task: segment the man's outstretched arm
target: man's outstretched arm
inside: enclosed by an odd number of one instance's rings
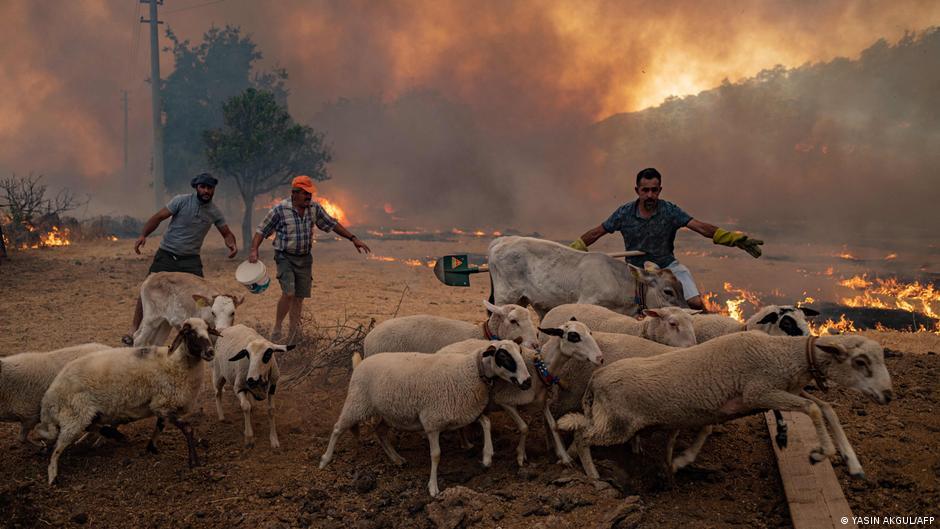
[[[737,231],[731,232],[707,223],[693,219],[685,226],[690,229],[708,238],[712,239],[715,244],[738,247],[746,251],[752,256],[756,258],[760,257],[762,253],[760,246],[764,244],[763,240],[754,239],[741,232]]]
[[[155,231],[161,222],[172,216],[172,214],[166,207],[162,208],[146,221],[143,227],[141,234],[135,243],[134,249],[136,254],[140,255],[140,247],[144,245],[148,236],[154,231]]]

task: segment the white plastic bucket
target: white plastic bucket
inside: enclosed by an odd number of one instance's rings
[[[252,263],[246,260],[239,265],[236,270],[236,280],[247,288],[251,293],[256,294],[260,293],[266,290],[270,283],[270,279],[267,274],[265,265],[260,260],[254,263]]]

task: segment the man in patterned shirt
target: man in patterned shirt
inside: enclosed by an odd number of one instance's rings
[[[279,342],[282,336],[281,329],[285,316],[290,315],[288,342],[296,339],[300,330],[300,321],[303,299],[310,297],[312,278],[312,259],[311,250],[314,226],[325,232],[332,231],[351,241],[359,252],[369,253],[371,249],[333,218],[317,203],[311,200],[316,189],[310,176],[297,176],[292,181],[291,197],[275,205],[260,223],[252,239],[248,261],[253,263],[258,261],[258,248],[263,240],[274,233],[275,261],[277,265],[277,275],[282,291],[277,307],[272,341]]]
[[[602,224],[586,232],[571,244],[572,248],[583,251],[602,236],[619,230],[623,237],[626,250],[642,250],[646,255],[626,258],[631,264],[642,267],[645,261],[650,261],[662,268],[670,269],[682,285],[685,298],[691,308],[704,310],[702,299],[688,268],[678,262],[673,254],[675,235],[680,228],[685,227],[713,240],[715,244],[740,247],[756,258],[760,257],[763,241],[751,238],[740,232],[731,232],[693,218],[676,205],[668,201],[659,199],[662,177],[655,168],[647,168],[637,173],[635,190],[639,198],[620,207]]]

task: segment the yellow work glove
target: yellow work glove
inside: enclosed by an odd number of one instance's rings
[[[571,243],[569,246],[574,249],[579,251],[588,252],[588,247],[581,238],[578,239]]]
[[[761,240],[749,238],[748,236],[741,232],[736,231],[732,232],[718,228],[713,236],[713,243],[722,245],[738,247],[744,250],[757,259],[762,255],[762,251],[760,247],[764,242]]]

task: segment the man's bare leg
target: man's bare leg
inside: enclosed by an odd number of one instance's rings
[[[290,317],[289,330],[287,336],[288,343],[292,343],[299,339],[302,325],[301,319],[302,311],[302,306],[304,298],[298,297],[294,297],[290,306]]]
[[[283,321],[291,308],[294,297],[283,292],[278,301],[276,311],[276,318],[271,337],[272,341],[277,341],[281,339],[282,333],[282,327]]]

